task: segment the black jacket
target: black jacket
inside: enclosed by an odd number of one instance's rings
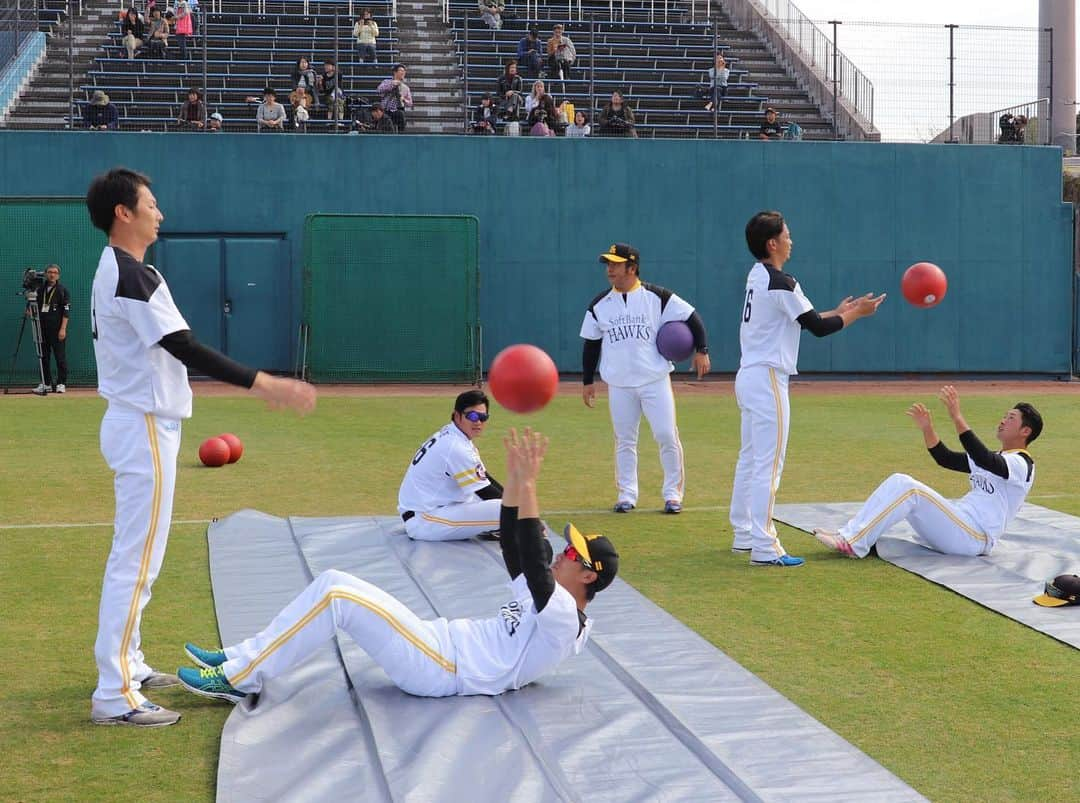
[[[43,325],[52,325],[59,328],[63,318],[68,318],[70,309],[70,292],[58,281],[54,288],[42,287],[37,291],[37,303]],[[50,308],[48,312],[44,311],[44,303],[48,299]]]

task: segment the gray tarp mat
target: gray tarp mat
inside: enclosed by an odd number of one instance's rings
[[[217,798],[223,801],[273,800],[544,801],[723,801],[727,800],[896,801],[923,800],[915,791],[618,579],[588,607],[597,622],[587,649],[532,686],[495,697],[415,698],[400,692],[371,660],[344,634],[292,672],[267,683],[255,706],[239,705],[223,727]],[[397,518],[276,518],[244,510],[211,525],[208,534],[215,603],[223,643],[235,642],[263,627],[315,575],[330,567],[350,572],[391,592],[422,617],[490,616],[506,600],[506,574],[496,544],[473,541],[435,543],[410,541]]]
[[[1045,608],[1032,603],[1033,598],[1043,592],[1045,582],[1061,574],[1080,573],[1080,518],[1032,504],[1024,504],[1004,535],[988,556],[968,557],[941,554],[925,546],[907,523],[903,522],[889,529],[876,543],[879,557],[966,597],[986,607],[1072,646],[1080,648],[1080,607]],[[774,519],[809,533],[816,527],[838,529],[858,511],[861,503],[809,503],[775,505]]]

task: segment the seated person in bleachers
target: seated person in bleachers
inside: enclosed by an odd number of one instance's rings
[[[267,87],[263,93],[263,102],[259,104],[256,115],[257,128],[259,132],[270,131],[283,132],[287,117],[284,107],[276,101],[276,91],[271,87]]]
[[[519,40],[517,50],[517,59],[528,78],[535,78],[539,76],[543,61],[542,47],[538,37],[538,29],[536,25],[530,25],[527,34]]]
[[[377,91],[384,109],[397,128],[399,133],[404,133],[406,126],[405,110],[414,108],[410,89],[405,82],[407,69],[405,65],[399,63],[394,66],[391,77],[382,81],[377,87]]]
[[[530,93],[524,99],[524,109],[529,126],[535,124],[539,109],[548,115],[549,120],[554,119],[555,113],[554,99],[547,93],[544,81],[536,80],[533,84]]]
[[[494,105],[493,98],[490,93],[486,93],[482,96],[478,105],[474,110],[473,119],[471,128],[473,133],[487,135],[496,133],[495,129],[497,119],[496,115],[497,111]]]
[[[506,65],[503,73],[497,81],[496,96],[499,100],[499,114],[502,119],[508,121],[515,121],[519,119],[522,102],[522,81],[517,71],[517,64],[516,60],[509,60]]]
[[[490,29],[499,30],[502,26],[502,15],[505,9],[505,5],[503,0],[478,0],[478,5],[481,12],[482,20],[487,24]]]
[[[387,116],[381,103],[377,102],[371,106],[371,117],[370,122],[363,125],[362,129],[367,132],[381,134],[394,134],[398,133],[397,127],[391,119]]]
[[[181,128],[203,129],[206,112],[205,104],[202,99],[200,90],[192,86],[188,91],[186,100],[182,106],[178,118],[178,123]]]
[[[776,109],[769,107],[766,110],[765,119],[759,129],[759,139],[766,140],[779,140],[783,138],[783,126],[778,122]]]
[[[588,123],[587,116],[583,111],[578,110],[575,113],[573,122],[565,129],[565,137],[578,138],[588,137],[591,132],[591,128]]]
[[[145,25],[134,7],[129,7],[126,12],[121,24],[122,41],[127,51],[128,59],[134,59],[136,50],[142,47],[146,38]]]
[[[358,58],[365,63],[372,63],[377,61],[376,41],[379,34],[379,29],[370,9],[365,8],[361,10],[360,18],[354,25],[353,30]]]
[[[163,17],[160,8],[155,7],[151,13],[151,18],[149,28],[149,50],[151,58],[165,59],[167,55],[169,28],[168,22]]]
[[[715,107],[718,111],[726,95],[730,71],[722,54],[716,54],[714,66],[707,71],[704,82],[706,95],[709,99],[705,106],[705,110],[712,111]]]
[[[298,87],[302,85],[314,105],[316,100],[317,82],[315,71],[311,68],[310,63],[307,57],[302,56],[298,58],[291,72],[292,85]]]
[[[85,106],[83,111],[86,127],[91,130],[118,130],[119,114],[117,107],[112,104],[107,94],[101,90],[95,90],[89,103]]]
[[[214,112],[207,118],[207,131],[214,133],[218,133],[222,130],[223,120],[223,116],[218,112]]]
[[[553,29],[553,34],[547,43],[548,65],[548,79],[558,79],[566,80],[570,78],[570,71],[576,59],[576,48],[569,38],[564,33],[564,25],[556,24]]]
[[[343,120],[345,116],[344,92],[340,85],[340,77],[337,71],[335,59],[328,58],[324,61],[322,72],[316,76],[317,83],[320,100],[327,109],[327,119]]]
[[[616,90],[612,94],[611,99],[601,112],[599,117],[597,134],[600,136],[636,138],[635,120],[633,112],[620,91]]]
[[[290,105],[294,122],[306,122],[310,117],[310,112],[313,102],[312,97],[307,90],[306,84],[300,82],[289,95]],[[305,112],[303,121],[299,120],[298,111],[302,108]]]
[[[187,39],[193,35],[193,19],[190,7],[187,0],[178,0],[174,29],[179,45],[180,60],[187,60]]]

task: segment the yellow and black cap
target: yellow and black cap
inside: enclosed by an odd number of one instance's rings
[[[568,544],[568,551],[572,549],[572,558],[581,562],[584,567],[597,573],[597,578],[590,586],[594,592],[604,590],[617,576],[619,556],[610,540],[605,536],[598,534],[583,535],[571,522],[565,526],[563,535]]]
[[[603,262],[624,263],[630,263],[636,266],[639,265],[639,253],[637,249],[625,243],[616,243],[611,245],[606,253],[600,255],[599,261]]]
[[[1046,607],[1055,607],[1080,605],[1080,576],[1074,575],[1060,575],[1052,581],[1045,584],[1044,593],[1034,598],[1036,604]]]

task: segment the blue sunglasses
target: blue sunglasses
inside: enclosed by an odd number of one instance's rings
[[[491,416],[487,413],[482,413],[474,410],[463,413],[463,416],[468,420],[475,423],[478,422],[482,423],[488,421]]]

